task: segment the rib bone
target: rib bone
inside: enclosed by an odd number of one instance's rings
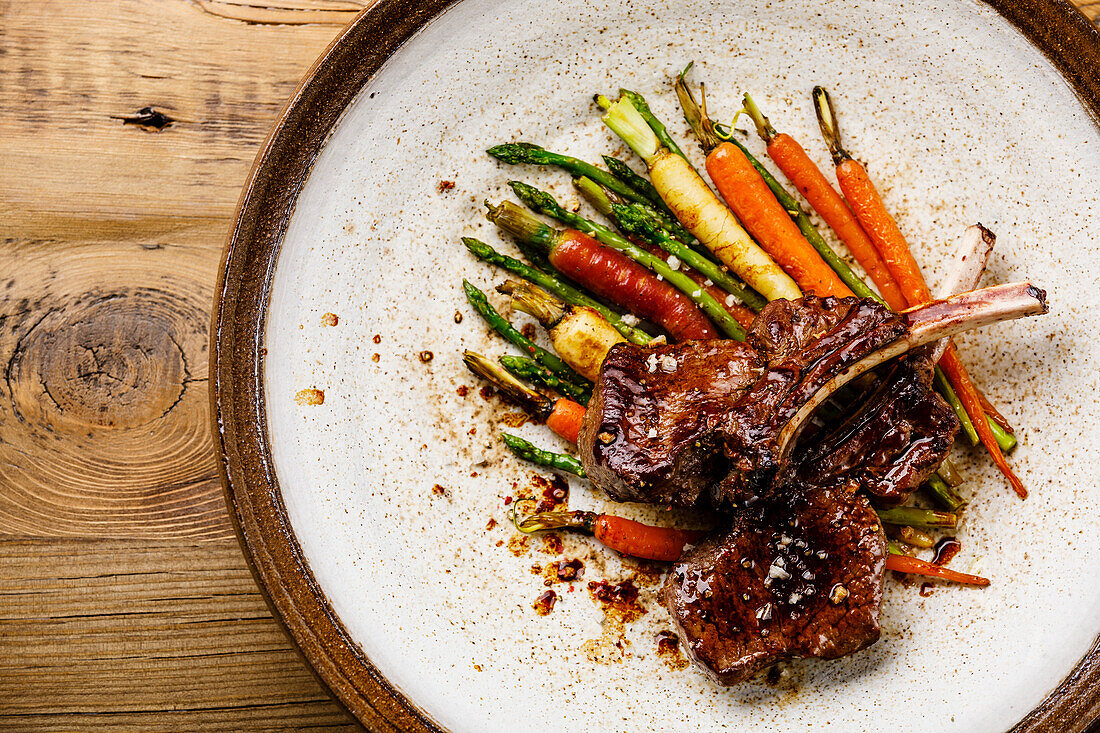
[[[967,228],[959,240],[955,259],[947,276],[937,292],[937,298],[945,299],[957,294],[976,289],[997,239],[993,233],[980,224],[975,224]],[[944,337],[936,343],[931,356],[933,362],[939,362],[950,341]]]

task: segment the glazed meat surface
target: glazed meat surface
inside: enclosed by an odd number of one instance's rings
[[[864,648],[878,639],[886,541],[878,519],[864,494],[872,494],[888,503],[903,500],[933,472],[945,456],[959,428],[958,420],[943,400],[929,390],[933,365],[925,352],[899,358],[883,376],[873,393],[832,431],[818,435],[797,448],[791,460],[793,479],[784,485],[782,495],[738,509],[729,532],[717,534],[687,553],[669,576],[664,597],[688,654],[719,684],[735,684],[778,661],[798,657],[835,658]]]
[[[960,427],[959,420],[945,401],[931,389],[933,367],[926,347],[896,360],[889,367],[876,387],[851,415],[830,432],[816,436],[797,449],[795,482],[802,484],[842,483],[849,488],[861,490],[874,497],[878,506],[901,505],[939,467],[950,448]]]
[[[768,501],[739,511],[728,534],[712,536],[685,555],[669,574],[663,594],[684,650],[717,684],[734,685],[780,660],[796,657],[837,658],[868,646],[879,638],[879,610],[883,587],[886,544],[878,518],[865,499],[840,487],[828,488],[804,486],[794,490],[783,504]]]
[[[578,441],[587,476],[615,500],[686,506],[695,505],[701,495],[725,475],[716,428],[742,393],[758,379],[765,365],[752,346],[731,340],[687,341],[676,345],[644,349],[624,344],[615,345],[605,359],[594,394],[587,410]]]
[[[586,474],[613,499],[694,507],[704,495],[715,506],[737,505],[766,494],[787,466],[779,436],[801,407],[839,372],[907,332],[904,319],[871,300],[806,297],[797,301],[778,300],[769,304],[757,317],[744,344],[732,341],[688,342],[654,349],[619,343],[607,355],[581,429],[578,445]]]

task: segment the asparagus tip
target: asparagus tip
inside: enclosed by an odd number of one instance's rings
[[[502,144],[489,148],[486,152],[491,156],[507,164],[538,163],[537,154],[545,151],[542,147],[531,143],[520,142]]]

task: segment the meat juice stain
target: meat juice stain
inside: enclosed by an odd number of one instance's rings
[[[526,535],[520,534],[514,534],[508,541],[508,548],[515,556],[519,556],[527,554],[529,547],[529,539]]]
[[[565,479],[557,475],[547,478],[537,474],[531,474],[530,478],[535,492],[536,504],[534,509],[535,513],[551,511],[567,503],[569,492],[569,484]]]
[[[532,605],[538,615],[545,616],[549,614],[553,608],[557,600],[557,593],[551,589],[545,591],[539,595]]]
[[[933,564],[941,566],[945,565],[953,559],[961,549],[961,543],[956,539],[952,537],[942,537],[935,545],[933,549],[934,555],[932,560]]]
[[[680,649],[679,638],[674,632],[667,630],[663,630],[656,635],[657,654],[670,668],[677,669],[682,669],[687,667],[689,663],[684,657]]]
[[[639,603],[639,590],[630,578],[615,585],[606,581],[590,581],[587,586],[592,599],[599,604],[608,615],[618,616],[624,622],[628,623],[636,620],[647,612]]]
[[[564,550],[564,543],[560,535],[556,533],[547,533],[542,536],[542,545],[539,549],[540,552],[551,555],[560,555]]]
[[[527,414],[520,412],[513,412],[509,411],[500,415],[499,422],[511,428],[519,428],[526,424],[530,419]]]
[[[533,569],[538,569],[537,574],[542,575],[544,585],[549,586],[559,583],[571,583],[583,577],[584,563],[579,559],[562,559],[549,563],[544,567],[534,566]]]

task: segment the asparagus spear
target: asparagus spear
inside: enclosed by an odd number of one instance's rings
[[[766,305],[766,300],[734,277],[723,271],[714,263],[671,236],[641,208],[634,205],[612,204],[612,210],[615,219],[625,231],[655,244],[697,270],[721,288],[736,297],[749,308],[758,311]]]
[[[626,200],[592,180],[582,176],[573,180],[574,186],[601,214],[614,221],[613,204],[630,204],[642,210],[675,239],[686,244],[701,256],[722,267],[716,256],[711,252],[676,220],[660,211]],[[682,230],[686,237],[676,234],[674,230]]]
[[[685,294],[702,309],[726,335],[737,340],[744,340],[746,335],[744,330],[722,306],[700,286],[692,281],[687,275],[671,268],[665,260],[638,247],[610,229],[564,209],[549,194],[517,181],[509,181],[510,185],[520,199],[533,210],[558,220],[567,226],[590,235],[606,246],[620,252],[651,270]]]
[[[926,483],[927,488],[933,497],[947,509],[951,512],[958,513],[966,504],[965,500],[951,487],[936,474],[932,474],[928,479]]]
[[[632,201],[660,206],[665,206],[658,196],[658,203],[649,200],[645,195],[620,180],[610,173],[577,158],[553,152],[531,143],[521,142],[497,145],[487,150],[490,155],[499,160],[510,165],[521,164],[549,165],[561,168],[575,176],[587,176]]]
[[[644,195],[652,201],[660,196],[650,181],[630,168],[625,162],[609,155],[601,156],[610,173],[627,185],[633,188]]]
[[[562,380],[552,371],[531,359],[524,357],[512,355],[502,355],[499,360],[503,367],[510,373],[517,377],[547,388],[552,389],[569,398],[586,405],[591,397],[591,391],[580,387],[570,382]]]
[[[661,222],[662,227],[680,241],[690,245],[697,244],[698,240],[674,217],[667,212],[667,208],[656,189],[651,182],[635,172],[624,163],[613,157],[605,155],[603,159],[611,173],[644,194],[651,202],[660,201],[659,208],[655,208],[636,202],[634,204],[645,209]],[[600,185],[594,181],[594,185]]]
[[[464,279],[463,286],[468,301],[490,326],[507,340],[520,348],[538,362],[553,372],[562,380],[570,383],[581,389],[591,390],[591,384],[554,354],[540,347],[521,333],[496,311],[488,301],[484,293]]]
[[[587,477],[580,463],[575,457],[564,454],[555,453],[538,447],[520,437],[508,433],[502,432],[501,436],[503,441],[517,457],[535,464],[552,468],[567,472],[582,478]]]
[[[953,513],[922,509],[915,507],[899,507],[891,509],[878,511],[879,519],[884,523],[903,525],[925,528],[953,528],[957,526],[958,516]]]
[[[464,237],[461,241],[479,259],[502,268],[538,285],[568,304],[590,307],[598,312],[622,334],[624,338],[636,344],[645,345],[654,338],[640,329],[630,326],[622,320],[622,316],[551,273],[529,266],[524,263],[495,251],[492,247],[474,238]]]

